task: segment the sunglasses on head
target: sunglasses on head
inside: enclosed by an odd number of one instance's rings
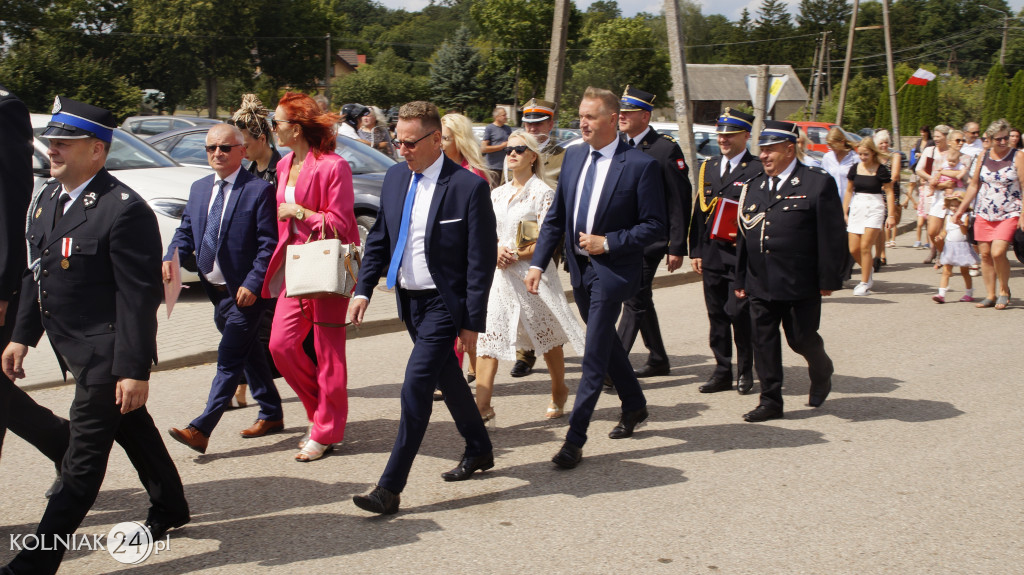
[[[392,140],[392,143],[396,149],[405,146],[408,150],[414,150],[418,143],[437,132],[436,130],[430,132],[418,139],[414,141],[403,141],[396,138]]]
[[[512,152],[514,152],[518,155],[523,155],[529,148],[525,145],[521,145],[517,146],[510,146],[505,148],[504,151],[506,155],[511,155]]]
[[[214,153],[218,149],[224,153],[230,153],[231,149],[235,147],[241,146],[241,144],[236,144],[232,145],[209,145],[205,146],[207,153]]]

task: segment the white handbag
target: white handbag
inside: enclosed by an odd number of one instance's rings
[[[336,230],[332,227],[333,238],[326,238],[325,230],[321,228],[320,239],[312,241],[312,234],[305,244],[288,245],[286,249],[285,280],[286,297],[312,299],[351,297],[357,281],[361,259],[362,248],[354,244],[344,244],[338,237]]]

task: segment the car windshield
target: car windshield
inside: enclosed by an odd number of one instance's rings
[[[711,132],[694,132],[694,138],[695,152],[699,155],[709,157],[721,155],[721,150],[718,144],[717,137],[717,133]]]
[[[348,162],[353,174],[382,173],[396,163],[387,156],[359,142],[338,135],[336,152]],[[278,146],[277,150],[283,156],[292,151],[289,147]]]
[[[132,135],[119,128],[113,131],[112,145],[105,164],[105,168],[110,171],[134,169],[173,167],[178,166],[175,162]],[[45,127],[34,128],[34,133],[38,139]],[[45,148],[46,140],[42,139]],[[45,165],[49,165],[48,158]]]

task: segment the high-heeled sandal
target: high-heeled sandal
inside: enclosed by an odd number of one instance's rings
[[[494,409],[490,408],[487,412],[481,413],[481,417],[487,429],[491,430],[495,429],[496,425],[496,417]]]
[[[327,453],[334,450],[334,444],[321,444],[311,439],[309,439],[299,453],[295,455],[295,460],[301,462],[309,462],[317,460]]]
[[[247,388],[247,384],[241,384],[237,386],[235,394],[233,399],[237,405],[232,404],[228,406],[231,409],[239,408],[243,408],[247,406],[246,394]]]
[[[564,406],[559,406],[553,401],[552,401],[546,411],[545,418],[548,419],[556,419],[562,417],[564,414]]]

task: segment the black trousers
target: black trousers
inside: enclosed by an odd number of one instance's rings
[[[466,446],[463,456],[473,457],[492,452],[492,445],[470,389],[456,358],[452,344],[459,332],[441,296],[434,290],[420,292],[401,290],[402,315],[414,344],[407,366],[401,393],[401,415],[398,434],[387,465],[377,485],[396,493],[403,491],[413,462],[426,432],[433,406],[433,391],[436,387],[444,393],[444,401]]]
[[[640,291],[632,298],[624,302],[621,317],[618,325],[617,334],[628,356],[639,332],[649,353],[647,365],[667,365],[669,362],[660,331],[659,323],[653,301],[652,282],[664,254],[644,255]]]
[[[818,333],[821,311],[821,296],[801,300],[789,301],[770,301],[750,297],[750,309],[753,322],[753,332],[756,370],[761,383],[760,405],[775,409],[783,409],[783,373],[780,322],[790,349],[804,357],[808,364],[808,371],[812,388],[826,384],[834,371],[832,361],[825,351],[823,341]]]
[[[748,299],[737,299],[730,284],[733,277],[734,270],[730,267],[725,270],[714,270],[704,269],[702,275],[705,302],[708,315],[710,328],[709,343],[716,361],[716,367],[712,377],[733,380],[732,355],[734,342],[736,349],[737,377],[751,371],[753,360],[753,349],[751,343],[751,320]]]
[[[118,442],[126,452],[150,498],[151,505],[147,519],[175,519],[187,515],[189,511],[178,472],[145,406],[122,415],[119,406],[115,404],[115,378],[109,374],[90,374],[88,366],[77,375],[76,392],[70,411],[70,442],[61,467],[62,485],[50,498],[36,532],[47,543],[52,543],[54,534],[66,537],[76,531],[95,501],[103,481],[110,450],[114,441]],[[16,574],[53,574],[58,570],[65,551],[58,546],[53,550],[22,550],[8,566]]]
[[[615,325],[622,308],[621,301],[607,297],[595,270],[586,258],[578,257],[582,278],[582,288],[574,288],[575,301],[582,318],[587,325],[584,355],[582,359],[582,375],[575,398],[574,406],[569,418],[569,428],[565,440],[582,448],[587,439],[586,433],[603,386],[603,381],[606,373],[612,380],[624,411],[633,411],[646,407],[646,400],[628,357],[615,331]]]
[[[39,405],[0,371],[0,455],[7,428],[33,446],[54,463],[58,472],[69,442],[69,422],[57,416],[50,410]],[[5,325],[0,328],[0,350],[4,349],[10,341],[18,309],[18,298],[16,294],[9,302]]]

